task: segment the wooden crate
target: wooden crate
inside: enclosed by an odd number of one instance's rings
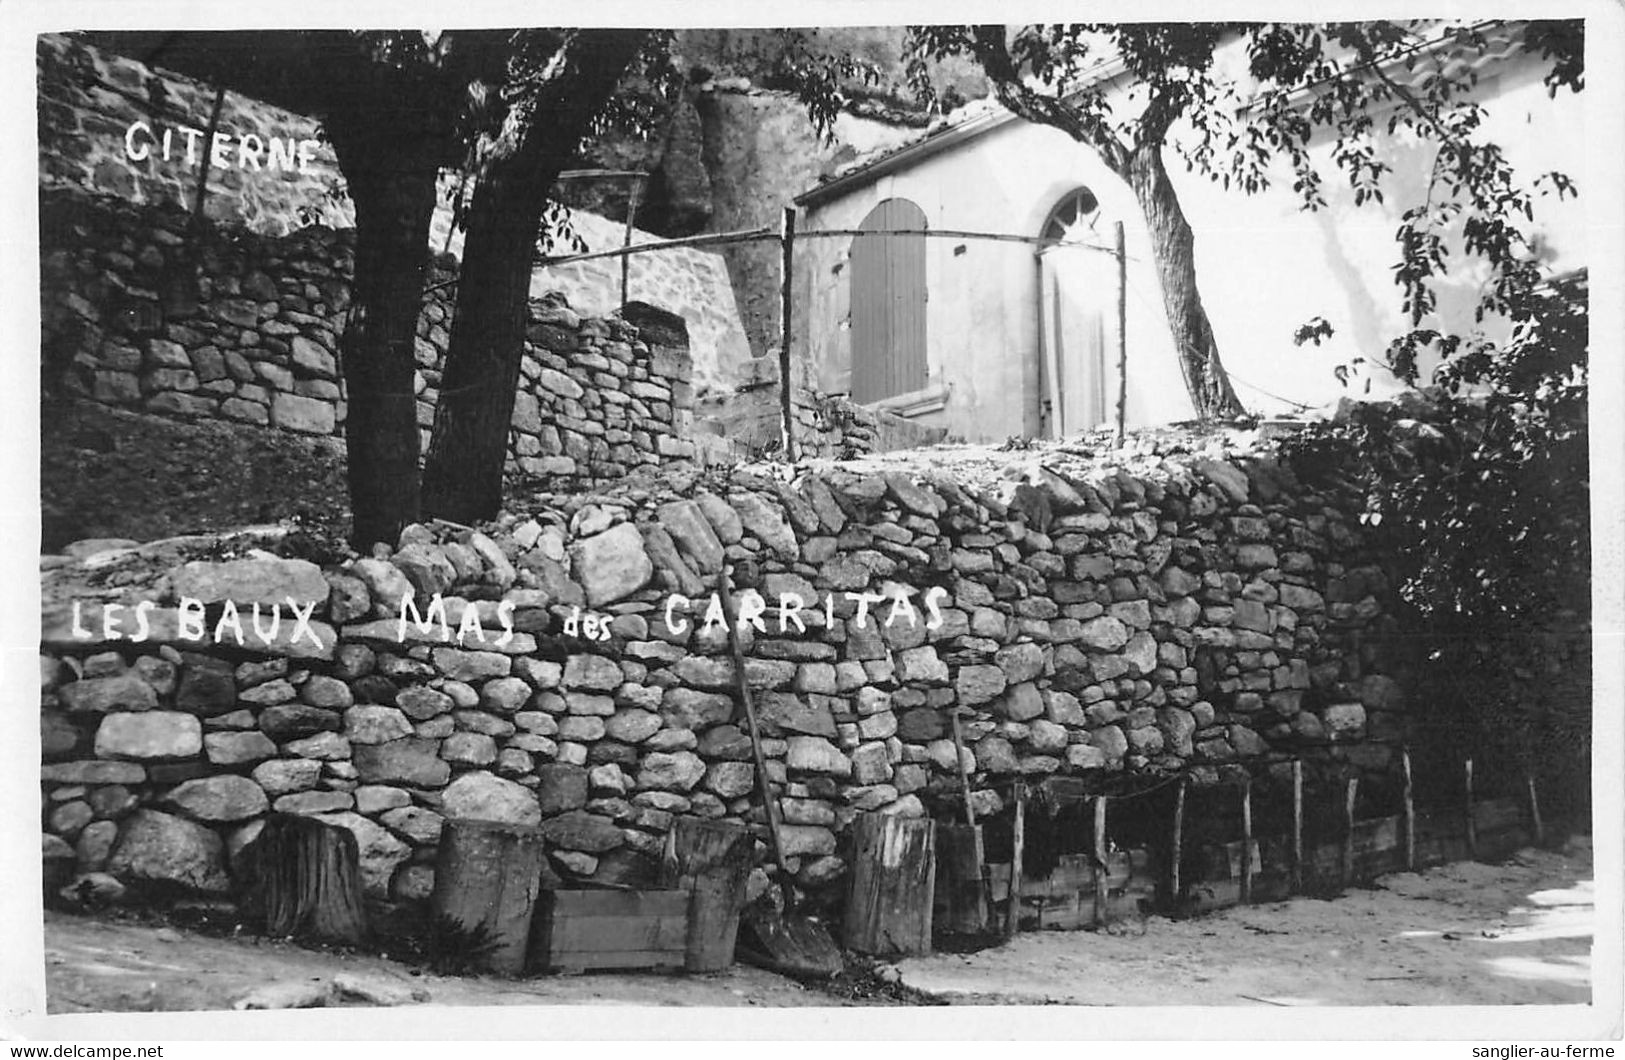
[[[680,969],[684,968],[691,892],[683,890],[558,890],[544,892],[537,901],[530,952],[532,969],[539,971],[578,972],[597,969]]]

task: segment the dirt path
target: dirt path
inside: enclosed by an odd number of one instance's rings
[[[1588,1001],[1592,902],[1590,845],[1576,842],[1561,852],[1525,851],[1504,865],[1456,864],[1420,874],[1397,874],[1331,901],[1307,899],[1241,908],[1187,921],[1158,918],[1104,932],[1030,932],[999,948],[966,955],[940,954],[899,963],[903,984],[954,1003],[1054,1003],[1110,1006],[1556,1004]],[[151,924],[50,913],[44,930],[49,1013],[222,1010],[268,984],[294,991],[343,978],[408,1003],[454,1006],[525,1005],[589,1005],[806,1007],[882,1002],[887,998],[843,998],[742,964],[715,976],[602,974],[517,980],[435,976],[380,957],[322,952],[250,937],[219,937]]]
[[[1232,909],[1184,922],[1155,917],[1108,932],[1028,933],[1001,947],[969,955],[938,954],[899,963],[904,984],[958,1002],[1054,1003],[1108,1006],[1184,1005],[1225,1006],[1574,1004],[1588,1002],[1593,903],[1591,850],[1581,841],[1558,852],[1525,850],[1503,865],[1457,863],[1418,874],[1398,873],[1332,900],[1303,899]]]

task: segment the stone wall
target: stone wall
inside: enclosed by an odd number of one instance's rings
[[[1329,498],[1304,490],[1268,456],[1147,458],[1126,469],[1053,454],[922,478],[861,460],[794,480],[668,472],[504,517],[481,532],[408,527],[397,550],[324,569],[236,542],[166,543],[84,556],[89,546],[45,563],[41,677],[45,855],[61,866],[223,892],[233,860],[270,810],[318,815],[356,832],[368,892],[407,900],[428,895],[442,822],[457,815],[541,824],[563,881],[643,882],[676,815],[762,822],[749,741],[737,709],[725,623],[704,621],[723,563],[732,564],[743,648],[798,886],[829,895],[846,871],[848,825],[857,813],[958,814],[957,770],[947,711],[960,708],[979,812],[996,813],[1011,779],[1188,771],[1198,786],[1305,755],[1383,771],[1403,721],[1395,683],[1378,669],[1375,647],[1387,625],[1382,576],[1361,549],[1358,525]],[[449,626],[400,622],[407,593],[424,609],[441,593]],[[256,636],[251,611],[290,604],[308,615]],[[187,639],[186,599],[209,614]]]
[[[354,232],[311,227],[280,238],[211,226],[193,229],[179,206],[139,207],[117,199],[61,191],[42,194],[42,391],[184,420],[235,422],[321,437],[342,436],[346,410],[337,343],[348,304]],[[521,472],[586,483],[617,477],[638,466],[687,457],[690,361],[678,328],[662,331],[680,346],[652,350],[621,320],[584,320],[559,298],[532,302],[532,318],[510,440],[513,468]],[[438,258],[418,331],[417,415],[426,446],[448,340],[453,301],[454,259]]]

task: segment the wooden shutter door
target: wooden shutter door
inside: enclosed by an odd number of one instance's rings
[[[926,242],[923,237],[878,235],[854,237],[851,253],[851,302],[852,398],[857,403],[871,402],[926,387]],[[904,199],[889,199],[876,206],[859,226],[865,231],[926,230],[926,215],[916,204]]]

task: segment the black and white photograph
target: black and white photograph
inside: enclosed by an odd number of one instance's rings
[[[1591,1044],[1601,1058],[1620,1042],[1621,674],[1621,21],[1618,5],[1150,8],[971,6],[399,6],[361,11],[33,5],[6,34],[8,171],[22,216],[6,240],[9,468],[5,904],[0,1035],[16,1043],[307,1039],[504,1040],[800,1037],[1417,1040]]]

